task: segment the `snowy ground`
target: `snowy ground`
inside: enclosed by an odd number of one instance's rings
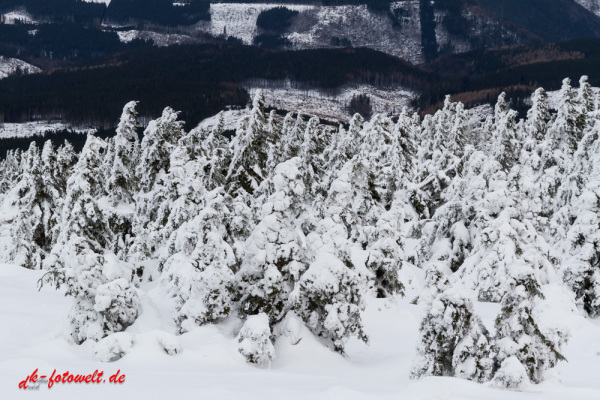
[[[239,121],[245,116],[249,114],[247,109],[243,109],[241,110],[231,110],[223,111],[223,121],[225,130],[233,130],[237,129]],[[219,122],[219,114],[205,119],[197,126],[197,129],[202,129],[211,130],[216,127]]]
[[[364,316],[365,326],[371,342],[369,347],[357,341],[349,343],[347,358],[343,358],[327,348],[303,328],[288,324],[290,334],[276,344],[277,358],[269,368],[258,368],[247,364],[237,351],[233,332],[237,329],[234,323],[217,326],[206,326],[180,336],[174,336],[174,325],[168,318],[168,304],[161,290],[149,284],[142,287],[147,294],[143,302],[143,315],[124,333],[134,338],[133,350],[119,361],[103,363],[96,360],[90,347],[67,344],[60,333],[72,300],[49,286],[37,292],[37,282],[44,272],[27,270],[13,265],[0,264],[0,387],[5,399],[32,398],[29,390],[20,390],[17,385],[37,368],[39,375],[50,375],[55,368],[60,373],[86,374],[102,370],[107,383],[56,384],[50,389],[44,383],[35,391],[43,393],[44,398],[69,399],[131,398],[164,399],[177,395],[192,396],[205,399],[406,399],[438,400],[471,399],[526,400],[543,399],[600,399],[600,382],[597,378],[597,366],[600,361],[600,326],[582,318],[573,316],[567,321],[573,328],[573,334],[565,353],[569,362],[560,364],[557,373],[563,379],[561,384],[556,378],[542,385],[532,386],[521,392],[501,390],[455,378],[429,378],[412,382],[408,377],[414,355],[422,309],[409,303],[416,293],[409,291],[406,297],[393,300],[371,300]],[[492,321],[497,309],[480,303],[477,310],[482,312],[486,323]],[[179,353],[172,356],[166,354],[158,341],[178,343]],[[126,376],[124,384],[111,384],[108,378],[118,370]]]
[[[149,40],[149,39],[153,40],[154,44],[160,47],[183,44],[188,44],[196,42],[196,39],[190,36],[178,34],[168,34],[149,31],[130,30],[128,31],[121,31],[117,32],[119,39],[123,42],[128,43],[135,39]]]
[[[42,71],[39,68],[18,59],[0,56],[0,79],[3,79],[14,74],[19,69],[25,74],[38,73]]]
[[[295,49],[324,48],[332,47],[332,40],[346,39],[350,41],[353,47],[367,47],[400,57],[414,63],[422,62],[422,54],[420,33],[419,2],[415,0],[393,3],[391,8],[403,8],[406,15],[400,27],[394,27],[390,18],[386,14],[370,12],[366,6],[314,6],[270,3],[246,4],[218,3],[210,5],[211,21],[200,21],[196,28],[216,36],[224,35],[238,38],[250,45],[257,34],[256,20],[262,11],[281,6],[301,12],[294,20],[288,32],[284,35],[289,39]]]
[[[107,5],[108,6],[110,4],[111,0],[82,0],[86,2],[97,3],[103,3]]]
[[[305,90],[292,87],[289,82],[282,82],[280,86],[275,84],[273,88],[261,88],[267,106],[288,110],[296,110],[306,115],[312,115],[331,120],[346,121],[350,118],[347,108],[354,95],[367,94],[371,100],[371,105],[374,113],[384,113],[397,116],[405,106],[411,109],[410,103],[418,94],[405,89],[380,89],[365,85],[343,87],[331,93],[315,90]],[[248,83],[245,87],[249,92],[252,99],[258,88]]]
[[[596,0],[575,0],[575,2],[597,15],[600,16],[600,1]]]
[[[62,130],[67,129],[79,132],[86,133],[90,131],[90,128],[75,128],[70,125],[58,122],[36,121],[37,122],[17,123],[6,123],[0,124],[0,138],[6,138],[29,137],[39,135],[41,135],[46,132]]]
[[[256,22],[259,14],[263,11],[281,6],[294,10],[301,11],[313,8],[313,6],[294,5],[270,3],[268,4],[243,4],[218,3],[210,5],[211,22],[200,21],[198,27],[216,36],[224,34],[238,38],[242,40],[247,44],[251,44],[253,39],[256,34]]]
[[[6,24],[14,24],[17,20],[24,23],[33,24],[38,23],[23,9],[21,10],[16,10],[3,14],[2,13],[2,18]]]

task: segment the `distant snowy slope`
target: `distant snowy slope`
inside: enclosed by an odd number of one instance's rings
[[[34,121],[36,122],[18,123],[0,123],[0,139],[9,138],[23,138],[27,137],[40,136],[47,132],[60,131],[66,129],[82,133],[87,133],[93,130],[90,128],[75,128],[69,125],[58,122],[40,121]]]
[[[120,40],[126,43],[130,42],[135,39],[152,40],[156,46],[162,47],[167,46],[181,44],[187,44],[194,43],[196,40],[190,36],[178,34],[171,34],[148,31],[128,30],[130,31],[121,31],[117,32]]]
[[[397,89],[379,89],[366,85],[351,87],[344,87],[335,92],[327,93],[316,90],[307,90],[295,88],[288,84],[272,88],[261,88],[265,101],[268,106],[286,110],[296,110],[304,114],[332,120],[347,122],[350,117],[348,106],[354,95],[368,95],[374,113],[382,113],[392,115],[398,115],[404,106],[411,110],[410,102],[416,97],[416,93],[401,88]],[[256,94],[257,88],[250,85],[245,85],[252,98]]]
[[[103,3],[107,5],[108,6],[110,4],[111,0],[83,0],[84,2],[97,3]]]
[[[257,34],[256,22],[259,14],[263,11],[281,6],[301,12],[294,20],[290,29],[285,35],[293,45],[294,49],[319,48],[334,47],[333,43],[347,39],[353,47],[367,47],[400,57],[414,63],[422,62],[421,33],[419,14],[419,0],[410,0],[391,4],[392,9],[402,8],[403,17],[399,26],[394,26],[391,18],[383,13],[374,13],[368,10],[366,6],[314,6],[279,4],[232,4],[228,3],[210,4],[211,21],[202,21],[197,25],[198,29],[205,31],[217,36],[224,35],[238,38],[250,45]]]
[[[27,13],[24,8],[23,9],[15,10],[2,14],[2,18],[6,24],[13,24],[17,21],[31,24],[32,23],[36,23],[32,17],[32,16]]]
[[[418,1],[408,1],[401,3],[394,3],[391,7],[397,7],[401,5],[405,16],[399,26],[394,26],[392,20],[387,14],[370,12],[365,5],[357,6],[319,7],[302,13],[291,28],[293,32],[286,37],[297,47],[302,48],[332,47],[332,43],[337,39],[345,39],[350,41],[352,47],[366,47],[399,57],[414,63],[422,63],[421,31]],[[318,21],[311,25],[309,21]]]
[[[264,4],[241,4],[219,3],[210,5],[211,22],[207,22],[201,21],[199,26],[201,29],[209,31],[212,35],[223,35],[232,36],[241,39],[247,44],[251,44],[253,39],[256,34],[256,23],[260,12],[281,6],[294,10],[303,11],[314,8],[313,6],[296,5]]]
[[[19,70],[23,73],[27,74],[38,73],[41,71],[39,68],[18,59],[0,56],[0,79],[3,79],[9,76],[15,74]]]
[[[575,2],[597,15],[600,16],[600,0],[575,0]]]

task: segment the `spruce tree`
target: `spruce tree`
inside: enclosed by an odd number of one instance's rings
[[[104,194],[101,170],[102,164],[102,152],[106,145],[104,141],[90,134],[78,161],[68,182],[65,200],[63,205],[59,228],[60,233],[51,253],[44,262],[44,266],[49,271],[43,278],[59,287],[64,284],[67,288],[66,294],[74,298],[74,304],[69,316],[68,337],[78,345],[88,339],[97,341],[114,332],[122,331],[134,322],[139,313],[139,298],[136,289],[128,282],[132,272],[129,267],[118,260],[109,246],[112,241],[110,230],[101,209],[98,204],[98,199]]]
[[[425,376],[454,376],[481,382],[487,381],[491,375],[493,363],[489,333],[475,313],[471,301],[454,290],[448,289],[437,296],[429,306],[420,328],[421,340],[418,346],[418,357],[415,363],[411,375],[413,379]]]
[[[528,378],[534,383],[538,383],[543,379],[544,371],[555,366],[558,362],[565,359],[559,350],[567,339],[563,332],[552,336],[553,341],[539,327],[536,312],[537,303],[544,298],[537,278],[525,269],[521,269],[511,284],[511,288],[503,299],[501,312],[496,320],[496,335],[493,349],[496,354],[495,367],[498,371],[495,373],[494,380],[497,385],[510,387],[515,384],[504,371],[507,366],[504,361],[514,356],[526,370]]]
[[[296,157],[281,164],[276,168],[275,174],[270,183],[273,187],[271,193],[263,207],[261,220],[251,233],[245,244],[246,251],[240,270],[237,274],[238,287],[241,294],[240,311],[243,315],[252,315],[263,312],[267,314],[271,324],[279,322],[290,308],[288,297],[306,267],[305,255],[301,245],[297,223],[298,218],[303,211],[305,191],[300,159]]]
[[[49,250],[52,243],[52,205],[47,193],[52,189],[45,187],[43,176],[45,171],[38,148],[33,141],[24,156],[23,175],[17,184],[9,194],[6,200],[18,210],[15,218],[11,225],[11,235],[14,241],[14,248],[9,255],[9,260],[24,267],[34,269],[40,269],[42,261]]]

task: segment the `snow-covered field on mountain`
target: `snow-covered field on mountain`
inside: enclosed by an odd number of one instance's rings
[[[135,39],[152,40],[156,46],[162,47],[171,45],[190,44],[196,42],[196,40],[190,36],[179,34],[171,34],[148,31],[130,30],[128,31],[118,31],[117,33],[121,42],[128,43]]]
[[[393,115],[398,115],[404,106],[411,110],[410,103],[417,95],[413,92],[402,88],[394,89],[381,89],[366,85],[351,86],[343,87],[330,93],[311,89],[301,89],[293,87],[289,82],[282,82],[280,86],[261,88],[267,106],[287,110],[296,110],[307,115],[312,115],[331,120],[346,121],[350,117],[348,106],[353,96],[361,95],[368,95],[370,99],[373,113],[383,113]],[[249,84],[245,87],[253,98],[258,89]]]
[[[107,5],[109,5],[111,1],[112,0],[82,0],[86,2],[97,3],[103,3]]]
[[[210,5],[211,21],[202,21],[197,24],[197,28],[217,36],[223,35],[237,37],[247,44],[251,44],[254,38],[258,34],[256,24],[258,16],[262,11],[282,6],[301,12],[294,19],[288,33],[284,35],[293,45],[293,49],[324,48],[332,47],[332,40],[348,39],[354,47],[367,47],[400,57],[414,63],[422,62],[419,10],[419,1],[393,2],[392,8],[402,7],[407,17],[403,18],[401,26],[395,27],[387,14],[370,12],[366,6],[313,6],[271,3],[261,4],[242,4],[218,3]]]
[[[86,133],[92,130],[91,128],[76,128],[68,124],[59,122],[41,121],[34,121],[36,122],[18,123],[4,123],[0,124],[0,138],[7,138],[30,137],[44,134],[45,132],[58,131],[66,129],[73,130],[79,132]]]
[[[27,13],[24,9],[20,9],[12,11],[2,14],[2,18],[6,24],[14,24],[16,21],[31,24],[36,23],[36,22],[31,15]]]
[[[596,0],[575,0],[575,2],[597,15],[600,16],[600,1]]]
[[[39,73],[41,70],[35,66],[18,59],[0,56],[0,79],[3,79],[14,74],[19,70],[25,74]]]
[[[404,298],[370,300],[364,316],[365,327],[372,343],[368,346],[356,340],[349,342],[346,359],[330,350],[296,321],[290,320],[288,324],[289,334],[276,343],[277,358],[269,367],[249,366],[236,349],[235,332],[237,328],[234,322],[219,326],[206,326],[176,337],[174,323],[170,321],[163,292],[151,284],[146,284],[142,315],[124,334],[133,338],[133,350],[119,361],[105,363],[99,362],[89,347],[66,344],[61,331],[72,300],[50,286],[37,291],[37,281],[45,271],[33,271],[12,265],[0,264],[0,386],[5,399],[31,398],[38,395],[53,399],[75,399],[128,398],[165,399],[176,395],[186,399],[192,396],[205,399],[397,399],[414,400],[495,399],[502,400],[549,399],[600,399],[600,382],[597,378],[597,366],[600,359],[600,326],[581,317],[569,316],[567,322],[572,328],[572,337],[564,351],[569,363],[560,363],[555,378],[540,385],[527,386],[523,391],[501,390],[455,378],[427,378],[415,381],[408,378],[415,353],[422,307],[409,303],[418,293],[410,289]],[[50,389],[42,383],[36,393],[18,388],[18,384],[38,368],[38,375],[50,375],[55,368],[58,373],[89,374],[96,370],[103,371],[107,382],[98,384],[57,383]],[[495,305],[478,303],[476,307],[489,327],[497,311]],[[177,345],[181,351],[174,355],[165,354],[160,341]],[[118,370],[126,376],[124,384],[111,384],[107,379]],[[555,315],[558,319],[567,317],[558,303]]]
[[[217,36],[225,34],[231,36],[241,39],[247,44],[251,44],[254,37],[257,33],[256,22],[259,14],[263,11],[281,6],[294,10],[301,11],[313,8],[313,6],[295,5],[270,3],[266,4],[243,4],[221,3],[210,4],[211,22],[201,21],[198,25],[199,28]]]

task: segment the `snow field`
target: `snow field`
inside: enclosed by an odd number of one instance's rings
[[[600,326],[582,318],[563,313],[556,314],[557,318],[566,318],[574,334],[564,353],[570,362],[559,364],[557,379],[519,391],[505,391],[455,378],[426,378],[415,381],[407,379],[414,357],[422,308],[409,303],[420,292],[410,289],[404,298],[370,300],[364,315],[365,328],[370,338],[370,346],[353,339],[349,344],[347,359],[335,353],[293,319],[286,321],[285,328],[288,332],[275,345],[277,357],[270,367],[248,366],[237,350],[235,336],[240,324],[234,320],[218,326],[209,325],[178,336],[163,304],[168,303],[159,287],[146,286],[147,294],[142,302],[143,314],[124,334],[130,336],[134,343],[129,353],[118,361],[106,363],[97,361],[92,345],[77,346],[66,343],[61,333],[71,302],[62,292],[47,287],[37,292],[37,282],[44,272],[27,270],[14,265],[2,264],[0,271],[0,386],[7,399],[20,399],[40,395],[50,399],[105,398],[109,396],[120,398],[164,399],[177,394],[184,396],[199,395],[205,398],[234,399],[240,396],[250,399],[360,399],[436,399],[561,400],[572,398],[593,400],[600,396],[600,382],[596,379],[597,365],[600,360]],[[105,372],[106,378],[119,370],[127,376],[124,384],[56,384],[50,389],[43,386],[34,394],[18,389],[18,384],[37,368],[42,375],[50,372],[92,373],[97,369]],[[497,310],[482,303],[477,306],[484,320],[494,319]],[[181,349],[176,355],[168,355],[161,342],[175,342]],[[555,308],[560,310],[560,300]]]

